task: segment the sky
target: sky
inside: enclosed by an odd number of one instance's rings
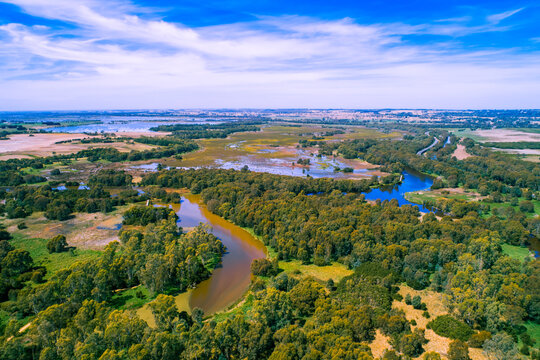
[[[394,1],[296,0],[166,1],[132,0],[0,0],[0,110],[178,109],[183,108],[374,108],[501,109],[540,108],[540,1],[442,1],[424,0]]]

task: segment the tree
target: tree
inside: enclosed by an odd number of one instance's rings
[[[306,316],[312,314],[315,309],[315,301],[320,298],[324,297],[325,292],[323,287],[319,284],[313,280],[308,278],[301,281],[289,292],[289,298],[294,308],[296,308],[300,316]]]
[[[4,273],[8,276],[15,276],[24,273],[32,269],[33,264],[33,260],[30,255],[28,251],[21,249],[15,249],[10,251],[0,263],[0,266],[2,270],[2,273]]]
[[[401,352],[407,356],[414,357],[419,356],[424,351],[423,346],[427,341],[425,338],[423,330],[415,329],[413,333],[404,335],[400,341],[400,348]]]
[[[534,204],[530,201],[526,200],[519,203],[519,205],[520,211],[529,213],[533,213],[534,211]]]
[[[496,334],[489,340],[485,341],[483,348],[485,352],[489,355],[491,359],[498,360],[511,360],[519,358],[519,353],[516,345],[511,336],[503,332]]]
[[[469,350],[467,344],[459,340],[455,340],[450,343],[448,352],[448,356],[449,360],[470,360],[469,354]]]
[[[176,321],[179,316],[178,308],[177,308],[174,297],[166,295],[160,294],[155,300],[149,303],[151,309],[158,329],[171,332],[174,328]]]
[[[68,248],[68,244],[65,236],[63,235],[57,235],[49,240],[47,243],[47,249],[49,253],[58,253],[66,251]]]
[[[261,276],[272,276],[276,275],[279,269],[277,265],[277,261],[271,261],[265,258],[260,259],[254,259],[251,265],[251,270],[254,275]]]

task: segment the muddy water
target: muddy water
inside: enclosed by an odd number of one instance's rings
[[[208,315],[224,309],[239,299],[249,287],[251,279],[250,264],[255,259],[266,257],[264,245],[252,236],[248,232],[218,216],[210,213],[202,203],[199,195],[188,195],[183,197],[178,213],[179,223],[184,229],[196,226],[201,222],[211,226],[211,232],[221,240],[227,249],[222,259],[222,263],[214,270],[210,278],[200,283],[191,292],[188,306],[192,309],[196,307],[200,308]]]

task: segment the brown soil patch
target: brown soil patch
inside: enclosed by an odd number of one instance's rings
[[[392,347],[389,342],[389,337],[385,336],[379,329],[377,329],[375,339],[369,345],[369,346],[374,357],[375,358],[381,358],[386,350],[390,350],[393,348]]]
[[[473,132],[477,135],[485,139],[484,141],[493,142],[514,142],[523,141],[540,142],[540,134],[536,133],[530,133],[522,131],[517,130],[505,129],[498,129],[480,130],[480,129]]]
[[[27,134],[19,134],[11,135],[8,140],[2,140],[0,143],[0,152],[3,156],[20,157],[28,157],[29,155],[38,156],[49,156],[55,154],[68,154],[91,148],[112,147],[124,152],[128,152],[132,150],[144,150],[153,148],[153,146],[136,143],[131,144],[126,142],[104,143],[97,143],[83,144],[77,141],[73,142],[57,144],[57,142],[87,138],[89,135],[81,134],[44,133],[46,134],[34,134],[34,137]]]
[[[28,155],[19,155],[14,154],[10,155],[4,155],[0,156],[0,161],[3,161],[13,159],[31,159],[32,157]],[[1,141],[0,144],[1,145],[2,145]]]
[[[461,144],[457,144],[457,147],[452,156],[456,157],[456,159],[461,160],[463,160],[471,156],[471,155],[467,153],[465,146]]]

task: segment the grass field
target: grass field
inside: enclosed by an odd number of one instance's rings
[[[436,201],[440,199],[453,199],[466,200],[470,201],[475,200],[478,196],[474,193],[467,193],[460,191],[444,192],[444,189],[442,190],[421,191],[415,192],[410,192],[405,194],[405,198],[409,201],[414,203],[421,204],[427,200],[431,200]]]
[[[119,291],[113,296],[111,301],[113,306],[118,309],[125,310],[133,309],[137,309],[141,307],[150,301],[154,298],[149,291],[144,285],[140,285],[126,290]]]
[[[504,254],[509,256],[513,259],[521,261],[530,256],[531,256],[531,254],[528,248],[507,244],[503,244],[502,249]]]
[[[96,250],[82,249],[76,249],[66,252],[49,254],[46,247],[47,239],[31,238],[26,238],[18,234],[14,234],[13,239],[9,242],[16,248],[24,249],[28,251],[33,259],[36,265],[43,266],[47,269],[47,274],[46,278],[48,278],[58,271],[69,267],[76,262],[94,259],[100,256],[101,252]]]
[[[354,272],[348,269],[345,265],[335,262],[330,265],[324,266],[319,266],[312,264],[304,265],[300,260],[294,260],[290,261],[280,261],[279,266],[285,273],[294,275],[296,274],[304,276],[311,276],[322,281],[326,281],[330,279],[334,280],[334,282],[338,282],[346,276],[350,275]]]
[[[505,202],[506,203],[500,203],[490,202],[483,200],[482,202],[489,205],[491,209],[490,213],[482,215],[485,217],[489,217],[493,214],[493,210],[500,208],[512,207],[516,210],[519,210],[519,206],[514,206],[509,203]],[[538,200],[532,200],[532,202],[534,206],[534,212],[532,213],[527,213],[526,216],[528,217],[532,217],[536,216],[540,214],[540,201]],[[518,199],[518,203],[526,199],[522,197],[521,197],[519,198]]]
[[[528,322],[524,324],[527,329],[527,331],[529,334],[536,342],[534,347],[536,348],[540,348],[540,324],[537,324],[532,322]]]

